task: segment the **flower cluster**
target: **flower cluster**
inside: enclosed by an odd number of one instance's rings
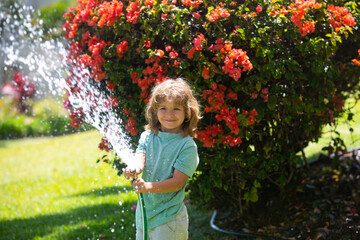
[[[25,113],[29,110],[29,106],[26,102],[27,99],[31,99],[35,96],[36,88],[35,84],[26,77],[19,72],[14,73],[14,77],[13,81],[5,84],[1,87],[1,91],[0,92],[2,94],[10,95],[16,105],[17,110],[21,113]]]
[[[117,18],[122,16],[123,14],[122,9],[124,4],[120,1],[114,0],[110,2],[105,1],[100,4],[98,9],[97,12],[100,18],[97,24],[97,26],[101,28],[106,24],[109,26],[113,26],[115,21]]]
[[[215,8],[217,9],[212,9],[208,15],[208,20],[211,22],[215,22],[220,18],[226,18],[230,17],[230,14],[226,9],[222,8]]]
[[[128,42],[125,40],[123,40],[123,41],[119,43],[116,47],[118,56],[120,58],[122,58],[124,54],[124,52],[128,50]]]
[[[351,13],[349,13],[348,9],[344,7],[335,6],[333,5],[329,5],[328,8],[328,14],[329,22],[331,25],[335,30],[337,32],[339,31],[340,27],[344,26],[348,26],[351,27],[356,25],[355,19],[353,17]]]
[[[322,3],[317,3],[316,0],[305,0],[307,1],[299,0],[295,0],[294,4],[290,5],[289,10],[290,8],[292,13],[291,20],[299,30],[302,36],[306,36],[307,34],[312,33],[315,31],[315,21],[304,21],[306,12],[310,9],[313,8],[318,9],[322,7]]]
[[[200,4],[204,2],[201,0],[181,0],[182,3],[186,6],[197,8],[199,5]]]
[[[241,49],[232,49],[232,45],[230,44],[226,44],[220,51],[225,53],[225,58],[224,62],[225,64],[222,68],[224,71],[226,73],[236,81],[238,81],[239,80],[241,76],[241,72],[245,72],[252,69],[254,67],[253,66],[249,59],[246,52]]]
[[[138,1],[134,1],[136,2],[130,2],[129,6],[126,8],[127,12],[128,12],[126,16],[127,20],[127,22],[132,22],[130,23],[136,24],[141,11],[140,6],[140,2]]]
[[[101,141],[98,146],[99,149],[105,151],[110,152],[108,151],[112,150],[112,146],[111,144],[106,137],[103,137],[101,140]]]
[[[140,95],[139,96],[140,99],[146,99],[145,102],[148,102],[149,93],[149,89],[151,85],[160,83],[161,82],[166,80],[167,78],[166,73],[166,69],[160,64],[160,60],[161,58],[157,56],[153,57],[151,57],[146,61],[148,65],[147,66],[142,72],[142,73],[144,77],[140,78],[137,72],[132,72],[131,75],[132,82],[136,84],[140,87],[142,91]]]
[[[281,1],[258,5],[253,5],[246,9],[234,8],[234,3],[210,3],[203,0],[167,0],[157,1],[151,0],[111,1],[89,0],[78,0],[79,5],[71,9],[64,15],[65,21],[66,38],[75,39],[69,48],[68,63],[74,63],[79,67],[90,69],[90,79],[101,83],[111,95],[103,102],[106,108],[119,108],[119,98],[122,93],[122,79],[131,79],[131,101],[147,102],[151,87],[171,77],[181,74],[188,76],[194,75],[194,79],[200,79],[206,83],[199,87],[206,114],[211,114],[216,122],[199,130],[197,139],[207,147],[213,147],[217,144],[223,144],[233,147],[241,143],[242,129],[253,125],[261,119],[252,103],[269,104],[269,89],[264,80],[259,86],[252,82],[240,96],[248,96],[249,103],[239,97],[240,89],[234,90],[230,86],[244,82],[251,82],[247,77],[252,74],[253,64],[248,53],[254,58],[257,65],[255,53],[261,48],[255,44],[249,45],[240,39],[247,39],[241,24],[251,24],[259,21],[257,16],[278,18],[287,23],[293,23],[303,37],[315,32],[315,14],[321,8],[326,12],[330,23],[334,28],[344,26],[355,26],[355,20],[346,8],[330,5],[326,8],[315,0],[295,0],[290,4],[283,6]],[[129,61],[128,59],[134,60],[124,72],[112,73],[107,70],[107,64],[113,62],[117,64]],[[132,136],[137,134],[137,124],[133,113],[128,113],[125,127]],[[76,78],[76,81],[69,81],[70,91],[74,94],[81,91],[82,80]],[[181,18],[187,18],[187,23],[202,27],[180,29]],[[234,26],[229,27],[231,15],[240,17]],[[149,19],[156,21],[163,27],[151,26]],[[72,114],[74,119],[80,119],[81,114]],[[209,34],[205,31],[213,31],[217,34]],[[358,60],[354,59],[354,64],[360,64]],[[244,102],[242,107],[237,101]],[[133,30],[136,35],[129,35]],[[195,72],[189,73],[191,67]],[[265,9],[268,15],[262,13]],[[114,66],[111,70],[120,68]],[[205,88],[210,84],[210,89]]]
[[[201,131],[198,130],[197,139],[202,142],[204,147],[214,147],[217,142],[219,141],[224,144],[227,144],[232,147],[236,146],[242,142],[240,137],[238,136],[240,131],[240,115],[244,115],[248,122],[247,126],[249,126],[255,123],[254,118],[258,115],[255,109],[251,110],[250,114],[245,110],[241,113],[234,107],[230,108],[224,103],[227,101],[234,101],[238,100],[237,94],[232,90],[221,84],[211,83],[211,89],[203,90],[201,97],[207,103],[205,106],[205,112],[216,112],[215,118],[219,124],[223,120],[230,131],[229,135],[225,135],[220,139],[216,140],[215,138],[218,134],[223,135],[224,131],[221,125],[212,125],[208,127]]]
[[[219,125],[210,125],[206,127],[205,128],[205,129],[197,132],[196,138],[203,143],[203,147],[211,148],[215,146],[215,144],[217,141],[216,137],[223,134],[223,130],[221,126]]]
[[[70,120],[71,118],[70,126],[74,128],[79,128],[84,122],[83,123],[84,114],[82,110],[80,109],[71,109],[69,114]]]
[[[193,43],[193,47],[187,52],[187,57],[190,59],[192,59],[194,55],[195,51],[200,51],[204,48],[202,48],[202,43],[205,39],[204,35],[202,34],[197,35],[193,40],[192,43]]]
[[[360,49],[358,49],[358,58],[357,59],[353,59],[352,62],[358,66],[360,66],[360,59],[359,61],[360,55]]]

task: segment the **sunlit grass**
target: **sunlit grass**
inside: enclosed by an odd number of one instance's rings
[[[0,141],[0,162],[1,166],[0,173],[0,225],[1,239],[39,239],[43,238],[58,239],[88,239],[95,239],[104,236],[111,236],[117,239],[131,239],[134,235],[134,214],[131,210],[131,205],[136,203],[137,196],[129,190],[131,185],[122,177],[117,176],[115,171],[107,164],[103,163],[96,164],[96,159],[104,155],[97,147],[101,136],[93,131],[54,138],[41,138],[6,141]]]
[[[117,176],[116,171],[107,164],[95,162],[104,154],[97,147],[101,137],[97,131],[90,131],[55,138],[45,137],[16,140],[0,141],[0,197],[0,227],[1,239],[115,239],[135,239],[134,214],[130,207],[137,202],[137,196],[131,191],[131,187],[128,181],[122,177]],[[199,211],[195,206],[188,205],[188,209],[190,217],[190,239],[224,239],[220,234],[209,227],[210,214]]]
[[[343,118],[338,120],[336,130],[340,135],[343,139],[346,146],[348,150],[355,148],[360,147],[360,102],[355,103],[355,99],[349,99],[346,103],[345,107],[352,106],[351,111],[354,115],[352,120],[350,121],[347,120],[347,114],[345,114]],[[308,147],[305,150],[306,155],[309,157],[309,161],[317,158],[319,154],[328,154],[321,149],[330,143],[332,137],[336,138],[337,137],[336,133],[332,133],[330,130],[335,126],[329,126],[329,125],[324,128],[322,137],[319,139],[318,143],[310,143]],[[350,129],[354,130],[351,133]]]

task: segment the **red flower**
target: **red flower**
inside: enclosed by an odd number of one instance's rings
[[[136,24],[137,22],[137,18],[139,17],[141,10],[139,6],[140,6],[140,2],[138,1],[134,1],[136,2],[130,2],[129,6],[126,9],[128,13],[126,16],[127,20],[127,22],[132,22],[130,23]]]
[[[169,53],[169,57],[173,59],[177,58],[179,54],[175,51],[173,50]]]
[[[124,53],[124,52],[128,50],[128,42],[125,40],[124,39],[121,43],[116,46],[117,51],[119,58],[122,58]]]
[[[100,19],[97,24],[97,26],[101,28],[106,24],[109,26],[113,26],[114,25],[114,21],[119,17],[123,15],[122,9],[124,4],[120,1],[114,0],[110,2],[105,1],[100,4],[98,8],[97,13],[99,15]]]
[[[214,22],[216,21],[220,18],[223,17],[221,18],[226,18],[230,17],[230,13],[225,9],[221,8],[219,8],[211,10],[209,16],[208,15],[208,19],[210,22]]]
[[[194,12],[192,15],[197,19],[198,19],[202,16],[197,12]]]
[[[147,49],[151,47],[151,41],[147,40],[146,40],[145,39],[143,43],[145,48]]]
[[[257,13],[263,12],[261,11],[263,10],[261,6],[257,6],[256,9]]]
[[[242,143],[242,141],[240,137],[235,137],[228,135],[226,137],[225,135],[222,139],[222,143],[225,144],[227,144],[232,147],[236,147],[235,146]]]
[[[208,67],[204,67],[203,71],[202,72],[202,77],[205,79],[209,79],[210,78],[209,71],[210,73],[210,68]]]
[[[111,144],[106,137],[103,137],[101,140],[101,141],[98,146],[99,149],[102,150],[109,152],[112,148],[112,145]]]
[[[165,48],[165,52],[166,50],[168,52],[172,50],[172,47],[169,45],[168,44]]]
[[[241,72],[244,72],[248,70],[251,70],[253,67],[245,51],[243,51],[240,49],[232,49],[232,50],[228,52],[226,57],[224,61],[225,65],[222,68],[226,74],[227,72],[231,78],[232,77],[236,82],[241,76]],[[221,50],[221,51],[226,52],[227,48],[226,49],[226,44]]]
[[[137,130],[138,132],[137,125],[134,118],[133,117],[129,117],[128,122],[125,127],[126,127],[126,130],[133,136],[137,135]]]
[[[70,126],[74,128],[79,128],[83,123],[84,114],[82,110],[80,109],[72,109],[69,114],[69,116],[71,119]]]
[[[145,0],[144,4],[148,6],[150,6],[154,5],[155,1],[156,0]]]
[[[181,0],[182,3],[187,6],[194,7],[199,7],[197,6],[203,2],[204,1],[200,0],[192,0],[194,1],[190,0]]]
[[[215,41],[215,45],[212,44],[209,48],[210,51],[214,51],[221,50],[224,46],[224,39],[220,38],[219,38]]]
[[[249,126],[255,123],[255,119],[254,121],[255,116],[259,115],[258,114],[255,108],[251,110],[247,119],[248,120],[248,124]],[[243,114],[246,115],[249,113],[247,111],[243,111]]]
[[[329,11],[328,15],[329,19],[329,22],[335,30],[335,31],[339,31],[339,28],[343,25],[351,27],[355,25],[356,25],[355,19],[353,17],[351,13],[349,13],[347,8],[335,6],[331,4],[331,5],[328,6],[328,11]]]
[[[116,86],[115,84],[110,81],[107,81],[107,88],[112,92],[113,92]]]
[[[203,147],[214,147],[214,145],[217,141],[213,138],[215,137],[219,134],[223,134],[223,130],[221,126],[219,125],[210,125],[206,127],[205,130],[199,131],[197,132],[196,137],[197,139],[203,143]]]
[[[344,102],[340,97],[336,96],[334,97],[333,97],[332,101],[334,104],[335,108],[337,111],[341,111],[344,105]]]
[[[63,105],[64,109],[71,109],[71,104],[69,100],[67,99],[63,101]]]
[[[119,104],[119,103],[118,99],[111,95],[112,96],[109,96],[106,100],[105,99],[103,103],[105,108],[117,107]]]
[[[201,50],[201,46],[204,39],[205,41],[205,38],[203,34],[199,34],[198,36],[197,34],[197,38],[196,36],[193,41],[192,41],[194,45],[194,48],[197,50]]]

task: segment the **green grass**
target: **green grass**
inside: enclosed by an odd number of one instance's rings
[[[354,99],[349,99],[344,107],[350,106],[354,106],[351,111],[354,115],[353,114],[353,119],[351,122],[347,121],[347,114],[341,119],[339,119],[337,128],[336,129],[341,135],[342,139],[343,138],[348,150],[358,147],[360,147],[360,102],[357,102],[354,107],[355,101]],[[308,147],[305,150],[306,155],[308,156],[309,160],[313,160],[317,158],[321,153],[326,154],[327,153],[321,149],[330,143],[331,137],[337,137],[337,135],[331,132],[331,126],[326,126],[323,131],[323,135],[322,136],[317,143],[310,143]],[[350,128],[352,128],[353,132],[350,131]]]
[[[138,197],[131,190],[131,186],[127,180],[116,175],[116,171],[107,164],[95,161],[104,154],[97,147],[101,137],[96,131],[89,131],[60,137],[29,138],[16,140],[0,141],[0,239],[122,239],[134,239],[135,232],[134,221],[134,212],[130,210],[132,205],[136,203]],[[216,232],[209,227],[210,212],[202,212],[192,205],[188,205],[190,220],[189,236],[193,240],[234,239],[227,235]],[[344,122],[338,127],[349,148],[360,146],[360,103],[354,110],[353,134],[351,135]],[[314,156],[319,153],[323,145],[328,143],[330,134],[325,134],[318,144],[311,144],[306,150],[307,156]]]
[[[130,186],[124,178],[118,177],[113,169],[105,163],[96,164],[96,159],[104,154],[96,148],[101,136],[95,132],[86,132],[84,133],[55,138],[42,138],[6,141],[0,142],[0,162],[1,166],[0,175],[0,225],[1,239],[43,239],[47,238],[54,239],[96,239],[105,234],[108,239],[131,239],[135,232],[133,217],[131,206],[136,203],[137,196],[129,190]]]
[[[104,154],[97,147],[101,137],[96,130],[54,138],[46,137],[4,141],[0,141],[0,202],[0,239],[102,239],[134,239],[135,234],[134,219],[134,213],[130,207],[137,202],[137,195],[132,192],[129,182],[122,177],[117,176],[116,171],[107,164],[103,163],[96,164],[96,160]],[[221,239],[221,235],[210,228],[209,223],[210,215],[201,212],[193,206],[188,206],[191,220],[190,232],[191,239]]]

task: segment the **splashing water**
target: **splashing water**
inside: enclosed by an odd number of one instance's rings
[[[134,164],[132,160],[134,157],[129,138],[123,127],[122,121],[109,106],[109,96],[100,90],[99,84],[90,79],[90,71],[81,67],[69,69],[66,59],[67,50],[70,44],[63,40],[47,40],[41,26],[41,21],[36,22],[32,17],[35,11],[30,7],[26,6],[19,7],[16,3],[5,11],[2,2],[0,2],[0,63],[4,72],[16,69],[26,73],[37,84],[37,95],[41,96],[45,94],[49,91],[53,96],[59,96],[64,95],[64,89],[69,95],[69,100],[72,106],[76,108],[81,108],[86,122],[96,128],[111,144],[115,152],[121,159],[126,164],[130,167]],[[72,84],[78,86],[76,93],[72,92],[70,88]],[[77,78],[76,84],[72,78],[67,77],[71,75]],[[0,77],[4,78],[0,73]]]

